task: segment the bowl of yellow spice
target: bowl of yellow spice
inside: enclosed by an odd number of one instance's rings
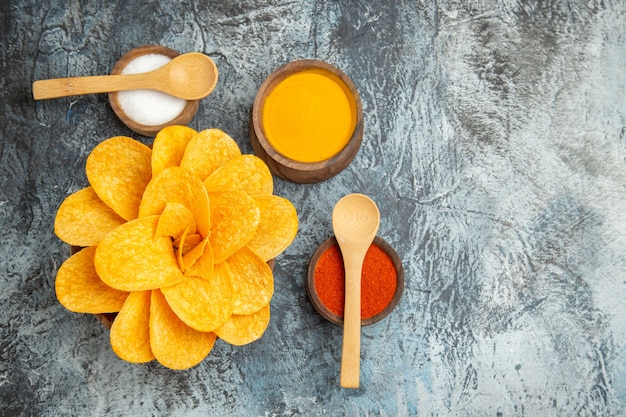
[[[360,97],[354,84],[348,76],[338,68],[326,62],[315,60],[299,60],[283,65],[268,76],[259,89],[253,105],[249,133],[252,146],[255,152],[278,177],[297,183],[316,183],[332,177],[348,166],[360,148],[363,132],[363,117]]]

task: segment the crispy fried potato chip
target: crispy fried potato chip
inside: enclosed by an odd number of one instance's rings
[[[254,198],[260,210],[260,221],[255,234],[247,246],[265,261],[267,261],[274,258],[284,251],[293,241],[298,231],[298,218],[296,210],[292,203],[287,199],[277,196],[255,196]]]
[[[55,287],[57,298],[62,305],[69,310],[75,312],[95,314],[118,312],[122,307],[129,293],[111,288],[102,281],[97,274],[94,265],[94,255],[97,247],[88,247],[74,254],[61,265],[56,276]]]
[[[211,351],[216,339],[215,332],[200,332],[193,329],[180,320],[170,307],[160,290],[153,290],[151,299],[150,312],[150,342],[152,351],[159,363],[169,368],[179,370],[190,368],[201,362]]]
[[[218,129],[208,129],[197,133],[188,143],[183,157],[181,161],[180,166],[184,168],[203,181],[217,169],[234,157],[241,155],[240,149],[235,141],[224,132]]]
[[[273,191],[273,179],[269,169],[265,163],[259,158],[253,155],[241,155],[232,159],[212,173],[203,183],[209,192],[234,191],[241,191],[253,196],[256,195],[271,195]]]
[[[137,218],[141,199],[145,188],[151,178],[151,149],[130,137],[118,136],[107,139],[95,147],[88,157],[86,163],[86,173],[89,182],[100,199],[124,219],[129,220]]]
[[[181,255],[185,255],[187,253],[202,241],[202,237],[197,233],[195,234],[188,235],[183,239],[182,238],[176,239],[173,243],[173,247],[181,249]],[[182,242],[182,248],[180,247]]]
[[[160,289],[170,307],[183,322],[195,330],[206,332],[211,332],[226,322],[231,317],[233,306],[233,290],[230,275],[220,274],[214,274],[208,280],[195,277],[188,277],[178,284]]]
[[[65,242],[71,245],[84,247],[97,245],[107,233],[126,221],[117,214],[100,199],[95,192],[92,187],[87,187],[72,194],[66,198],[60,206],[55,217],[54,229],[57,236]]]
[[[271,171],[261,159],[253,155],[242,155],[237,143],[220,129],[209,129],[199,132],[184,126],[171,126],[163,129],[156,135],[152,149],[126,136],[112,137],[99,144],[88,157],[86,169],[90,186],[67,197],[60,207],[55,218],[55,233],[67,243],[86,248],[69,258],[58,270],[55,286],[59,300],[68,310],[95,314],[119,312],[111,327],[110,340],[113,350],[120,358],[133,363],[144,363],[155,359],[170,369],[188,369],[198,364],[210,353],[218,336],[231,345],[245,345],[262,337],[270,321],[270,301],[274,292],[274,276],[268,264],[291,244],[298,230],[298,217],[294,205],[284,198],[272,195],[274,186]]]
[[[211,193],[209,198],[210,204],[212,229],[210,237],[211,245],[213,249],[215,263],[220,263],[251,240],[255,233],[260,219],[260,211],[254,199],[245,193],[233,191],[229,192]]]
[[[173,166],[179,166],[183,156],[186,147],[189,141],[197,132],[193,129],[186,126],[175,125],[166,127],[160,130],[153,141],[151,163],[153,177],[160,173],[163,169]]]
[[[230,271],[234,294],[233,314],[242,315],[248,315],[256,312],[269,303],[274,291],[274,280],[272,271],[268,265],[257,255],[245,246],[236,252],[226,260]]]
[[[155,234],[155,236],[169,236],[175,240],[180,238],[185,230],[187,230],[188,234],[196,234],[196,223],[192,212],[181,203],[167,202],[165,207],[160,216]]]
[[[189,276],[202,278],[206,279],[210,279],[214,272],[214,257],[212,247],[208,241],[201,255],[193,262],[188,264],[187,268],[184,275]]]
[[[217,336],[229,344],[239,346],[251,343],[259,339],[264,333],[270,321],[270,305],[268,304],[255,313],[248,315],[232,315],[227,322],[215,331]]]
[[[207,193],[202,182],[187,171],[179,167],[170,167],[165,169],[150,181],[145,190],[139,209],[139,217],[149,216],[162,213],[168,203],[178,203],[182,204],[191,211],[196,222],[197,231],[203,236],[208,236],[210,225],[209,205]]]
[[[121,359],[134,363],[145,363],[151,361],[155,358],[150,346],[150,332],[149,327],[151,291],[143,291],[131,292],[119,313],[112,324],[110,332],[110,341],[112,349]]]
[[[173,285],[181,281],[183,277],[173,250],[171,239],[167,237],[154,237],[159,216],[149,216],[133,220],[122,225],[115,229],[106,236],[97,247],[94,261],[97,273],[106,284],[117,289],[127,291],[139,291]]]
[[[179,245],[172,244],[173,248],[177,248],[175,252],[176,259],[180,270],[184,273],[185,269],[185,265],[183,259],[184,253],[184,248],[188,246],[186,243],[187,231],[185,230],[182,235],[178,244]],[[194,248],[190,248],[188,252]]]
[[[192,276],[209,279],[212,277],[214,265],[213,260],[213,253],[207,236],[206,238],[188,252],[183,255],[182,262],[183,267],[182,269],[185,276]]]

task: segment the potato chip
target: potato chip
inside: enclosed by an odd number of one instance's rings
[[[65,242],[71,245],[84,247],[97,245],[107,233],[126,221],[117,214],[100,199],[95,192],[92,187],[87,187],[76,192],[67,197],[60,206],[55,217],[54,229],[57,236]]]
[[[186,252],[185,253],[183,249],[187,247],[186,241],[187,235],[187,230],[185,230],[180,238],[180,242],[176,245],[172,244],[173,248],[177,248],[175,252],[176,259],[180,270],[184,273],[185,269],[185,265],[183,259],[184,254],[185,254],[193,249],[193,247]]]
[[[55,286],[59,301],[70,310],[95,314],[119,312],[111,327],[110,340],[113,350],[120,358],[130,362],[143,363],[156,359],[164,366],[174,369],[187,369],[200,363],[211,351],[218,336],[231,345],[245,345],[262,337],[270,321],[270,303],[274,290],[274,276],[268,264],[291,244],[298,230],[298,217],[294,206],[286,199],[272,195],[274,186],[271,172],[261,159],[253,155],[242,155],[237,143],[220,129],[209,129],[199,132],[185,126],[171,126],[161,130],[156,136],[151,149],[129,137],[120,136],[109,138],[96,147],[88,157],[86,170],[90,186],[71,195],[60,206],[55,219],[55,231],[60,238],[74,245],[88,247],[68,259],[59,269]]]
[[[201,362],[211,351],[216,339],[215,332],[200,332],[193,329],[180,320],[170,307],[160,290],[153,290],[151,299],[150,312],[150,342],[152,351],[159,363],[169,368],[179,370],[191,368]]]
[[[160,216],[155,234],[155,236],[169,236],[175,240],[180,238],[186,229],[188,234],[196,234],[196,223],[192,212],[181,203],[167,202],[163,211]]]
[[[264,260],[267,261],[274,258],[284,251],[293,242],[298,230],[298,218],[296,210],[292,203],[287,199],[277,196],[255,196],[254,199],[260,210],[260,220],[255,234],[247,246]]]
[[[209,241],[207,242],[201,255],[193,262],[188,262],[186,270],[184,274],[186,276],[190,276],[208,279],[212,277],[214,270],[214,257],[212,248]]]
[[[139,291],[173,285],[181,281],[183,277],[173,250],[171,239],[167,237],[153,237],[155,233],[159,216],[149,216],[130,221],[116,228],[105,237],[97,247],[94,261],[97,273],[106,284],[114,288],[127,291]]]
[[[128,296],[128,292],[116,290],[106,285],[97,275],[94,265],[94,255],[97,247],[88,247],[74,254],[63,263],[57,273],[55,284],[56,295],[60,303],[69,310],[75,312],[95,314],[119,312]]]
[[[211,193],[209,197],[211,214],[211,220],[212,228],[210,238],[210,242],[213,249],[214,259],[215,263],[220,263],[251,240],[254,235],[260,219],[260,211],[254,199],[245,193],[233,191],[229,192]]]
[[[187,253],[202,241],[202,237],[197,233],[195,234],[187,235],[183,241],[182,237],[173,241],[173,246],[176,248],[181,248],[181,242],[182,244],[182,250],[181,255],[185,255]]]
[[[151,149],[130,137],[118,136],[107,139],[95,147],[88,157],[86,163],[86,172],[88,180],[96,193],[104,203],[110,207],[119,215],[126,220],[131,220],[137,218],[141,199],[145,188],[151,178]]]
[[[143,291],[131,292],[119,313],[112,324],[110,332],[110,341],[113,351],[122,359],[134,363],[144,363],[152,361],[155,358],[150,346],[150,332],[149,327],[151,291]]]
[[[239,191],[244,192],[250,195],[271,195],[273,191],[273,179],[270,171],[266,164],[259,158],[253,155],[241,155],[232,159],[212,173],[203,183],[209,192],[234,191]]]
[[[187,146],[183,157],[181,161],[180,166],[184,168],[203,181],[217,169],[234,157],[241,155],[240,149],[234,140],[224,132],[218,129],[207,129],[196,134],[189,142]]]
[[[179,166],[183,156],[186,147],[189,141],[197,132],[192,128],[185,126],[176,125],[174,126],[168,126],[160,130],[153,141],[151,162],[152,168],[152,176],[154,177],[166,168],[173,166]]]
[[[198,331],[209,332],[214,330],[226,322],[231,317],[233,306],[233,290],[230,275],[222,274],[212,274],[209,280],[195,277],[187,277],[181,282],[172,286],[161,288],[162,292],[171,308],[181,320],[190,327]]]
[[[232,315],[227,322],[215,331],[217,336],[229,344],[239,346],[251,343],[259,339],[264,333],[270,321],[270,305],[268,304],[255,313],[248,315]]]
[[[232,280],[234,297],[233,314],[244,315],[255,313],[270,302],[272,296],[274,291],[274,280],[272,272],[269,266],[257,255],[245,246],[236,252],[225,261],[228,265]]]
[[[210,279],[213,274],[213,269],[214,265],[213,260],[213,253],[209,242],[209,238],[207,237],[183,256],[182,262],[183,268],[182,268],[184,275]]]
[[[178,203],[182,204],[191,211],[196,222],[197,231],[203,236],[208,236],[210,225],[209,205],[207,192],[202,182],[185,170],[179,167],[171,167],[165,169],[150,181],[145,190],[139,209],[139,217],[161,214],[168,203]]]

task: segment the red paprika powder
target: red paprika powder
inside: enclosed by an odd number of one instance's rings
[[[393,299],[397,284],[397,273],[393,261],[378,245],[372,244],[366,254],[363,265],[361,283],[361,319],[368,319],[382,312]],[[344,309],[345,291],[344,283],[345,273],[342,256],[338,243],[328,247],[320,257],[315,267],[314,274],[314,284],[315,290],[320,300],[330,311],[343,318]]]

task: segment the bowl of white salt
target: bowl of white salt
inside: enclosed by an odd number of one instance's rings
[[[156,90],[128,90],[126,91],[112,92],[108,94],[109,99],[112,109],[121,121],[132,130],[144,136],[153,137],[163,128],[172,125],[186,125],[194,118],[199,106],[199,100],[184,100]],[[145,45],[133,49],[126,53],[113,67],[111,74],[132,74],[148,72],[161,67],[180,54],[178,51],[159,45]]]

